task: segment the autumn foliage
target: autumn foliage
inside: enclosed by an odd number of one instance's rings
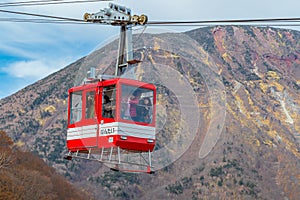
[[[67,182],[63,177],[56,173],[54,169],[46,165],[41,159],[29,152],[23,152],[17,149],[13,144],[12,140],[7,136],[5,132],[1,131],[0,132],[0,200],[5,199],[13,200],[14,199],[19,200],[24,199],[37,200],[68,199],[83,199],[87,198],[82,191],[76,189]]]

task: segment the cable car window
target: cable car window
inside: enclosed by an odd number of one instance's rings
[[[102,110],[103,109],[102,113],[102,117],[107,118],[113,118],[115,117],[116,103],[116,86],[114,85],[110,86],[108,86],[103,88],[103,96],[102,100],[103,104]]]
[[[127,120],[131,120],[136,122],[151,123],[152,123],[153,113],[153,91],[149,89],[144,88],[140,88],[133,86],[125,85],[123,84],[121,88],[122,89],[121,106],[121,118]]]
[[[72,124],[80,121],[82,117],[82,93],[81,91],[79,92],[75,92],[71,93],[71,97],[70,102],[71,100],[70,106],[71,104],[70,119],[70,124]]]
[[[92,119],[94,118],[95,108],[95,92],[93,91],[91,92],[87,92],[86,95],[86,109],[85,118],[88,119]]]

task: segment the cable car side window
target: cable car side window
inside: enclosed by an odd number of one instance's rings
[[[71,93],[71,100],[70,107],[71,105],[70,118],[70,124],[72,124],[78,122],[82,119],[82,93],[80,90],[79,92],[75,92]]]
[[[105,118],[115,118],[116,108],[116,86],[114,85],[110,85],[112,86],[107,86],[103,88],[103,92],[102,103],[103,101],[102,110],[102,117]]]
[[[86,95],[86,109],[85,118],[88,119],[93,119],[95,115],[95,92],[93,91],[89,92],[87,92]]]
[[[122,92],[121,101],[121,118],[126,120],[130,120],[135,122],[152,123],[153,113],[153,91],[149,89],[144,88],[140,88],[123,84],[121,88]]]

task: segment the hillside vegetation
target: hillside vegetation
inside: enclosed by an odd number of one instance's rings
[[[23,152],[14,146],[12,140],[7,136],[5,132],[1,131],[0,132],[0,199],[11,200],[41,200],[74,199],[86,199],[87,197],[85,193],[77,189],[69,183],[60,175],[56,173],[54,168],[49,167],[45,162],[36,156],[29,152]]]

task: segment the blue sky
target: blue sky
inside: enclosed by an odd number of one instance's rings
[[[5,22],[0,21],[0,98],[3,98],[13,93],[62,68],[93,51],[101,43],[108,38],[117,37],[119,28],[114,27],[90,25],[64,25],[42,24],[23,23]],[[140,1],[120,0],[114,2],[131,8],[133,14],[147,14],[150,20],[209,20],[232,19],[294,17],[300,17],[299,9],[300,5],[300,0],[289,0],[281,1],[267,0],[263,1],[259,0],[244,1],[236,0],[213,0],[209,1],[205,0],[167,0],[163,1],[159,0],[142,0]],[[107,7],[108,2],[99,2],[97,3],[75,4],[27,7],[11,7],[2,9],[12,10],[83,19],[81,18],[85,12],[97,12],[99,9]],[[188,27],[177,29],[173,27],[167,27],[168,30],[181,31],[196,28],[194,27]],[[0,13],[0,18],[11,17],[9,18],[25,17],[8,14]],[[11,0],[0,2],[14,2]]]

